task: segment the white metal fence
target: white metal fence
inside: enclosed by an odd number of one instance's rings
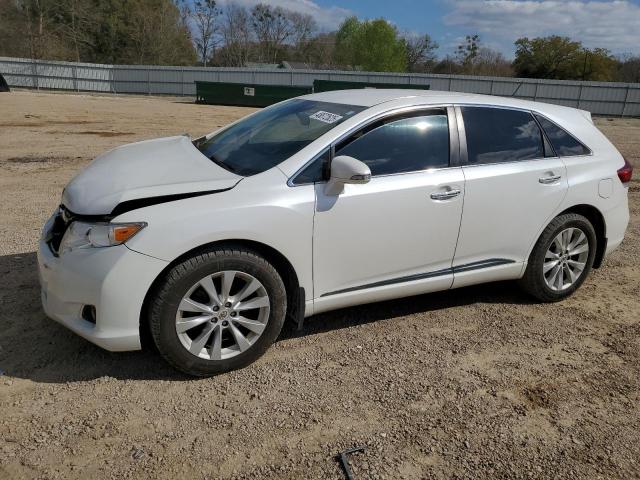
[[[385,73],[341,71],[307,70],[221,68],[144,66],[95,64],[34,60],[28,59],[0,57],[0,71],[10,86],[18,87],[118,93],[156,94],[195,96],[195,81],[219,81],[232,83],[311,86],[315,79],[357,81],[422,85],[429,84],[432,90],[440,90],[508,96],[575,107],[590,111],[595,114],[622,116],[640,116],[640,83],[589,82],[450,75]]]

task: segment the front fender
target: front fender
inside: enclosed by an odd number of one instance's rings
[[[200,246],[226,240],[247,240],[264,244],[280,252],[293,266],[301,286],[308,292],[312,292],[312,243],[315,197],[313,185],[289,187],[282,180],[282,173],[266,173],[247,178],[231,190],[215,194],[185,199],[151,206],[128,212],[116,218],[114,222],[144,221],[149,225],[137,235],[127,242],[127,246],[133,250],[169,262]]]

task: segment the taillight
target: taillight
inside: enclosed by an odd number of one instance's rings
[[[630,182],[633,172],[633,167],[629,161],[625,159],[625,163],[623,167],[617,170],[617,173],[620,180],[623,184]]]

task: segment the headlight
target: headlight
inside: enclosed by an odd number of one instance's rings
[[[142,229],[148,225],[144,222],[126,223],[89,223],[78,221],[73,221],[66,230],[60,246],[60,251],[63,252],[81,248],[98,247],[107,247],[122,244],[134,236]]]

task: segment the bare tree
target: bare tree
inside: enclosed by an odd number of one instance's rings
[[[440,46],[427,34],[419,36],[413,35],[405,35],[404,38],[407,61],[407,70],[410,72],[425,72],[430,70],[438,59],[435,52]]]
[[[502,53],[496,50],[486,47],[481,47],[478,51],[473,64],[473,74],[477,75],[498,76],[513,76],[514,72],[510,61],[506,59]]]
[[[213,54],[216,44],[216,37],[218,28],[217,19],[221,12],[218,8],[215,0],[197,0],[194,2],[193,17],[195,29],[195,43],[197,52],[204,67],[206,67],[208,61]]]
[[[94,39],[98,21],[94,5],[91,4],[85,0],[59,0],[56,4],[55,17],[57,25],[57,29],[65,40],[72,46],[74,60],[80,63],[82,55],[81,52],[89,48],[95,47]]]
[[[292,54],[295,59],[300,60],[307,63],[311,62],[312,51],[314,46],[313,41],[318,28],[317,24],[311,15],[297,12],[285,11],[286,16],[290,23],[291,36],[290,41],[292,45]]]
[[[246,9],[234,3],[230,3],[226,7],[221,27],[221,33],[224,44],[224,48],[221,51],[222,63],[226,66],[235,66],[240,67],[245,66],[249,59],[251,51],[252,37],[252,28],[251,17]]]
[[[282,48],[285,43],[292,35],[292,27],[285,10],[279,7],[273,8],[265,4],[258,4],[251,10],[252,24],[255,35],[260,47],[259,54],[259,59],[263,61],[275,63]]]

